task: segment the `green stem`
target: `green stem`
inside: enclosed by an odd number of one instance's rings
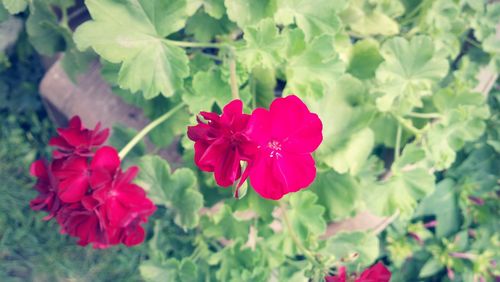
[[[394,151],[394,162],[397,162],[399,158],[400,152],[401,142],[402,132],[402,128],[401,124],[398,124],[398,126],[396,136],[396,141]]]
[[[403,126],[414,134],[418,136],[420,136],[421,132],[422,132],[421,130],[416,128],[406,120],[401,117],[397,115],[394,115],[394,116],[401,125],[403,125]]]
[[[239,88],[237,79],[236,68],[236,61],[234,57],[234,54],[231,54],[229,60],[230,79],[230,83],[232,98],[235,99],[240,99],[239,96]]]
[[[483,49],[482,48],[481,44],[472,40],[468,37],[465,37],[465,41],[475,47],[479,49]]]
[[[168,44],[177,46],[181,47],[192,48],[224,48],[229,47],[231,46],[225,43],[221,43],[201,42],[194,42],[182,41],[178,41],[167,39],[163,39],[164,42]]]
[[[411,112],[407,114],[407,116],[416,118],[429,119],[436,119],[441,117],[442,116],[438,113],[423,113]]]
[[[185,102],[182,102],[177,105],[164,114],[153,121],[145,127],[131,140],[127,143],[119,153],[119,157],[123,160],[126,155],[130,152],[132,148],[146,136],[149,132],[162,123],[168,119],[185,106]]]
[[[69,26],[69,22],[68,13],[67,9],[61,9],[61,16],[60,25],[64,28],[70,31],[72,31],[71,30]]]
[[[305,257],[315,265],[321,269],[323,269],[322,265],[318,262],[312,253],[303,245],[301,241],[295,233],[292,228],[292,226],[287,214],[287,210],[285,205],[283,201],[279,201],[279,204],[282,211],[282,217],[285,224],[289,232],[289,235],[294,242],[297,246],[299,250],[303,253]]]

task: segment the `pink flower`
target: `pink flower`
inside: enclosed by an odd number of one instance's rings
[[[54,137],[49,140],[49,145],[57,147],[59,149],[54,152],[54,157],[59,158],[66,157],[70,155],[87,156],[92,155],[92,150],[101,145],[105,142],[109,135],[109,129],[100,130],[100,123],[97,124],[93,130],[84,128],[79,117],[75,116],[70,120],[68,128],[58,128],[57,131],[60,136]]]
[[[380,262],[367,269],[361,273],[362,274],[353,281],[357,282],[389,282],[391,277],[390,271]],[[325,282],[346,282],[347,280],[346,269],[343,265],[342,267],[340,267],[337,275],[329,276],[325,277]]]
[[[242,175],[241,161],[251,161],[256,149],[255,143],[251,142],[245,133],[250,115],[242,113],[243,105],[240,100],[234,100],[225,106],[221,116],[214,113],[206,112],[201,112],[200,115],[204,121],[198,116],[198,125],[188,127],[187,135],[191,140],[195,142],[195,155],[194,159],[197,166],[203,171],[214,172],[215,178],[218,185],[225,187],[232,185]]]
[[[258,145],[258,152],[252,161],[249,173],[250,182],[255,191],[263,197],[276,200],[281,198],[285,194],[305,188],[313,182],[316,174],[315,161],[310,154],[322,143],[322,123],[317,115],[310,112],[305,104],[295,94],[284,98],[278,98],[273,101],[269,111],[261,108],[254,110],[248,125],[248,137]]]
[[[378,262],[378,263],[371,267],[365,270],[356,280],[356,282],[387,282],[391,279],[391,274],[389,270],[380,262]]]

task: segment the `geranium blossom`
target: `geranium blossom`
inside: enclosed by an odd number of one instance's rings
[[[317,115],[310,112],[305,104],[295,94],[284,98],[278,98],[273,101],[269,110],[259,108],[253,111],[248,127],[248,135],[252,141],[258,144],[258,151],[253,161],[249,174],[251,184],[255,191],[265,198],[278,200],[287,193],[294,192],[306,187],[312,183],[316,174],[315,161],[310,154],[322,143],[322,123]]]
[[[187,135],[194,143],[195,155],[194,159],[197,166],[203,171],[214,172],[215,179],[217,184],[224,187],[232,185],[242,175],[241,161],[251,161],[256,150],[256,146],[248,137],[245,133],[250,117],[250,115],[242,113],[243,105],[240,100],[234,100],[225,106],[220,116],[214,113],[206,112],[201,112],[197,125],[188,127]]]
[[[58,147],[51,164],[47,165],[41,160],[34,162],[31,167],[31,174],[38,178],[35,187],[40,194],[31,203],[31,207],[35,210],[41,210],[49,212],[47,219],[55,217],[61,228],[61,232],[79,238],[78,244],[83,245],[91,244],[96,248],[104,248],[121,243],[130,246],[136,245],[142,242],[145,236],[144,230],[141,226],[156,209],[155,205],[148,199],[144,190],[139,186],[132,183],[138,172],[138,167],[132,167],[123,173],[117,150],[109,146],[101,146],[106,140],[108,133],[107,129],[100,131],[98,125],[93,131],[82,127],[79,117],[74,117],[70,123],[69,128],[57,129],[61,136],[53,138],[51,143]]]
[[[390,271],[380,262],[369,268],[362,272],[359,276],[354,278],[354,280],[349,281],[362,282],[389,282],[391,277]],[[347,279],[346,268],[343,266],[339,268],[337,275],[329,276],[325,277],[325,282],[344,282],[348,281]]]
[[[109,129],[100,130],[100,123],[98,123],[93,130],[88,129],[83,127],[81,120],[78,116],[74,116],[69,122],[68,128],[58,128],[57,131],[59,136],[54,137],[49,140],[49,145],[59,148],[53,154],[55,158],[65,157],[74,155],[81,156],[87,156],[92,155],[93,151],[92,150],[103,144],[107,139],[109,135]]]
[[[312,183],[316,174],[315,162],[311,154],[322,143],[322,123],[317,115],[310,112],[305,104],[294,94],[285,98],[279,98],[275,99],[268,110],[261,108],[255,109],[251,115],[242,113],[243,103],[239,100],[234,100],[225,106],[221,116],[214,113],[201,112],[197,125],[188,128],[188,137],[195,142],[195,163],[201,170],[214,173],[217,184],[226,187],[234,184],[236,180],[240,179],[238,187],[249,177],[252,186],[258,194],[265,198],[276,200],[288,193],[297,191],[306,187]],[[241,161],[247,161],[247,168],[242,172]],[[237,197],[237,189],[235,195]]]

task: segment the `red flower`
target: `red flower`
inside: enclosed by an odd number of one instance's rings
[[[105,142],[109,135],[109,129],[100,130],[100,123],[97,124],[93,130],[84,128],[79,117],[75,116],[70,120],[68,128],[60,128],[56,130],[60,136],[54,137],[49,140],[49,145],[57,147],[59,149],[54,152],[54,157],[59,158],[66,157],[71,155],[86,156],[92,155],[92,150]]]
[[[55,216],[59,209],[61,205],[59,198],[57,195],[57,188],[58,186],[57,181],[52,172],[46,165],[44,161],[38,160],[31,164],[30,171],[31,175],[36,177],[37,181],[35,185],[35,189],[39,192],[38,196],[30,202],[30,207],[34,210],[40,210],[47,211],[49,214],[43,220],[48,220]]]
[[[391,274],[389,270],[380,262],[378,262],[378,263],[364,271],[356,280],[356,282],[387,282],[391,279]]]
[[[273,101],[269,111],[261,108],[254,110],[248,125],[248,137],[257,144],[259,149],[257,154],[252,162],[249,174],[251,186],[263,197],[276,200],[288,193],[297,191],[306,187],[312,183],[316,174],[315,162],[310,154],[322,143],[322,123],[317,115],[310,112],[305,104],[295,94],[284,98],[278,98]]]
[[[109,246],[111,242],[108,238],[107,233],[104,227],[101,223],[99,216],[94,209],[90,209],[82,204],[81,202],[66,205],[63,207],[56,217],[58,222],[61,226],[61,233],[80,238],[79,239],[78,244],[84,246],[92,243],[95,248],[104,248]]]
[[[57,159],[52,162],[52,170],[59,181],[58,190],[58,196],[63,202],[72,203],[80,201],[88,191],[89,187],[89,173],[88,158],[78,156],[74,157],[71,157],[67,159]]]
[[[188,127],[187,135],[191,140],[195,142],[195,155],[194,159],[197,166],[203,171],[214,172],[215,178],[218,185],[225,187],[232,185],[242,175],[240,162],[245,161],[250,162],[255,151],[256,147],[244,133],[247,127],[250,115],[242,113],[243,105],[240,100],[234,100],[225,106],[221,116],[214,113],[206,112],[199,113],[204,120],[203,122],[199,116],[197,125]]]
[[[369,268],[362,272],[360,276],[355,279],[355,282],[389,282],[391,277],[391,273],[380,261],[378,263]],[[342,267],[340,267],[337,275],[324,277],[326,282],[346,282],[347,280],[346,273],[346,269],[343,265]]]
[[[35,210],[44,210],[49,212],[47,219],[55,217],[60,225],[62,233],[79,238],[78,244],[85,246],[91,244],[96,248],[104,248],[121,243],[130,246],[136,245],[142,242],[145,236],[144,230],[141,226],[156,209],[155,205],[148,199],[144,190],[132,182],[138,172],[138,167],[133,167],[124,172],[120,169],[121,163],[117,151],[112,147],[107,146],[99,147],[106,141],[108,130],[99,131],[99,124],[93,131],[83,128],[79,118],[75,117],[71,120],[69,128],[58,130],[61,136],[51,140],[53,144],[57,144],[60,150],[54,155],[55,159],[48,168],[43,161],[35,161],[31,167],[31,173],[38,178],[35,188],[39,191],[38,197],[31,202],[31,207]]]
[[[112,160],[116,158],[118,161],[117,166],[110,165],[107,167],[109,174],[113,174],[112,180],[104,187],[93,192],[93,198],[97,200],[100,204],[99,208],[106,226],[121,228],[126,227],[137,220],[144,223],[149,215],[150,216],[156,209],[155,205],[147,198],[144,190],[139,186],[131,183],[139,171],[137,167],[131,167],[125,172],[118,170],[120,163],[118,158],[118,154],[114,148],[110,147],[102,147],[96,154],[96,158],[100,150],[105,150],[108,155],[108,160]],[[105,167],[101,165],[100,167]],[[112,162],[107,163],[111,164]]]

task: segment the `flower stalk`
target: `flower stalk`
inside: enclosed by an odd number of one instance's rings
[[[324,269],[321,263],[316,259],[313,253],[304,246],[299,238],[293,229],[287,213],[287,209],[285,204],[283,201],[279,201],[279,204],[282,211],[282,217],[291,238],[299,249],[307,259],[320,269]]]
[[[170,110],[164,114],[153,121],[145,127],[132,139],[125,145],[119,153],[120,160],[123,160],[128,153],[132,150],[134,146],[144,138],[149,132],[168,119],[185,106],[185,102],[181,102]]]

